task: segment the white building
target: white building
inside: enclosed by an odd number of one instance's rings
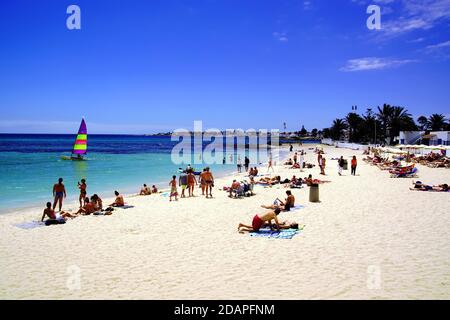
[[[408,145],[421,144],[433,146],[437,145],[441,145],[450,146],[450,131],[433,131],[429,132],[423,131],[401,131],[399,135],[398,140],[401,145]]]

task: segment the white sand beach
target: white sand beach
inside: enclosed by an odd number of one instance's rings
[[[13,225],[41,218],[42,209],[0,216],[0,299],[375,299],[450,299],[450,193],[410,192],[412,179],[391,179],[388,173],[363,162],[362,151],[324,147],[327,164],[327,177],[320,177],[318,168],[307,169],[302,173],[277,164],[274,171],[283,178],[304,177],[311,173],[316,178],[333,181],[320,186],[320,203],[309,203],[308,198],[309,188],[292,190],[297,202],[306,207],[295,212],[280,214],[280,220],[296,221],[306,227],[291,240],[258,238],[236,232],[239,221],[250,225],[254,215],[265,211],[260,205],[271,204],[276,197],[285,198],[285,188],[277,185],[271,188],[255,187],[256,196],[240,199],[229,199],[226,192],[217,190],[232,183],[232,176],[217,180],[212,199],[205,199],[197,188],[197,197],[170,203],[168,198],[160,195],[126,198],[127,202],[135,208],[116,210],[112,216],[85,216],[70,220],[66,224],[25,230]],[[420,180],[429,184],[450,183],[450,170],[425,167],[418,165]],[[336,158],[342,155],[346,158],[357,155],[359,165],[355,178],[346,170],[344,176],[338,176]],[[295,147],[307,151],[306,161],[316,164],[316,155],[309,149],[316,146]],[[72,286],[72,278],[80,270],[80,288]]]

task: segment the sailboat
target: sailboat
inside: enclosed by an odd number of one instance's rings
[[[83,157],[87,154],[87,127],[84,118],[83,118],[80,125],[77,136],[75,140],[71,156],[70,157],[66,156],[65,156],[60,157],[64,160],[69,160],[78,161],[87,160]]]

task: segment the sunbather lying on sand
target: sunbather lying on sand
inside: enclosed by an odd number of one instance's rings
[[[274,211],[270,211],[264,214],[260,215],[255,215],[253,219],[252,224],[251,226],[240,223],[238,226],[238,230],[240,233],[249,232],[257,232],[263,227],[264,223],[268,223],[272,228],[272,224],[271,221],[274,220],[276,229],[280,230],[279,222],[277,217],[281,211],[280,209],[275,209]]]
[[[281,180],[281,177],[279,176],[277,176],[273,178],[265,177],[261,178],[260,180],[255,183],[260,184],[261,184],[270,186],[274,184],[279,184]]]
[[[279,209],[285,211],[290,211],[291,208],[295,207],[295,198],[292,194],[290,190],[288,190],[287,192],[286,190],[287,197],[284,202],[277,198],[274,202],[274,204],[272,205],[266,206],[264,205],[260,206],[266,209],[270,209],[274,210],[275,209]]]
[[[330,183],[331,181],[320,180],[318,179],[313,179],[311,174],[307,177],[309,178],[305,178],[304,181],[307,185],[307,186],[311,186],[313,184],[319,184]]]
[[[61,219],[65,220],[68,218],[73,218],[74,216],[67,212],[62,211],[57,215],[54,210],[51,206],[52,206],[51,202],[47,202],[46,204],[46,208],[44,209],[41,221],[44,221],[44,219],[46,216],[51,220],[56,220]]]
[[[290,222],[284,221],[286,222],[280,222],[279,224],[279,228],[280,230],[287,229],[299,229],[299,224],[295,222]],[[276,225],[267,223],[264,223],[262,227],[263,228],[271,228],[272,230],[276,228]]]
[[[413,182],[414,186],[414,188],[410,188],[410,190],[415,191],[425,191],[444,192],[448,192],[449,190],[448,184],[434,185],[433,186],[424,184],[420,181],[415,181],[417,182]]]

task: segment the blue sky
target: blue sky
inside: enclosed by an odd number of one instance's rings
[[[307,1],[293,0],[178,0],[124,1],[110,0],[82,1],[21,0],[1,2],[0,9],[0,132],[71,133],[77,129],[81,117],[85,116],[91,133],[148,133],[183,128],[191,128],[194,120],[203,120],[205,128],[281,128],[286,121],[289,130],[299,130],[303,123],[307,129],[328,127],[334,118],[345,116],[357,104],[360,111],[386,103],[404,106],[415,116],[434,113],[450,114],[450,0],[311,0]],[[371,3],[382,6],[382,30],[368,30],[366,9]],[[81,30],[66,29],[67,7],[76,3],[81,9]]]

